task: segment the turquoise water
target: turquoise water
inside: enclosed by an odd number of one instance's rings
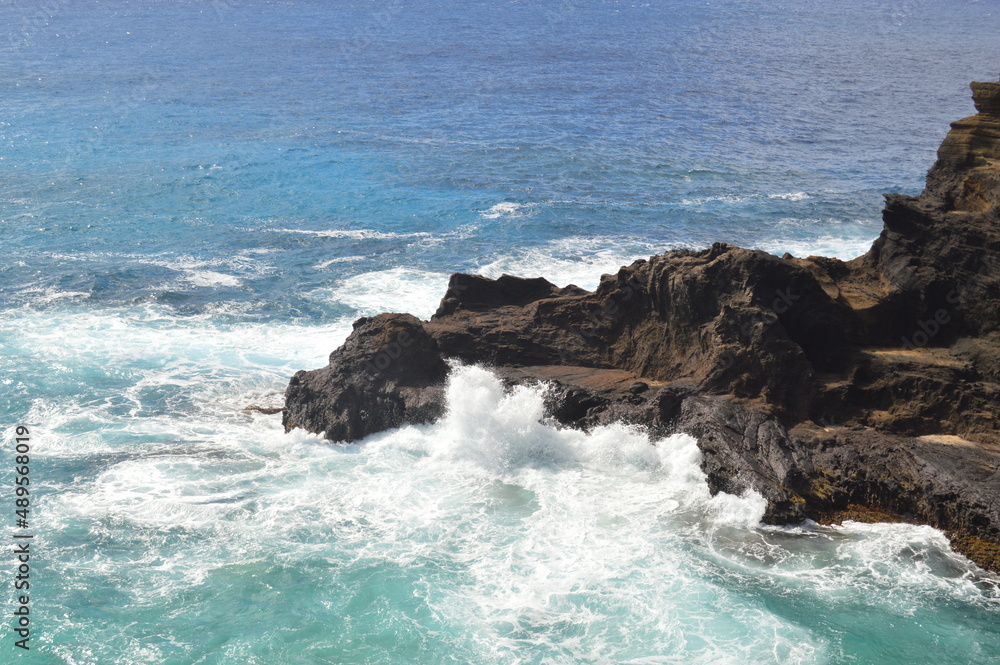
[[[650,253],[722,240],[777,252],[854,257],[878,235],[882,191],[917,192],[949,122],[972,112],[967,81],[996,78],[1000,52],[997,6],[989,2],[750,2],[383,3],[82,1],[46,3],[0,2],[0,221],[6,252],[0,267],[0,398],[6,443],[0,483],[14,485],[13,426],[29,424],[32,434],[32,651],[12,646],[13,560],[5,561],[0,662],[79,664],[518,663],[1000,663],[1000,595],[996,580],[951,551],[941,532],[908,525],[760,526],[760,497],[708,496],[694,441],[681,434],[658,442],[620,427],[581,434],[540,425],[541,395],[528,390],[504,396],[490,374],[474,366],[453,369],[448,417],[434,425],[386,432],[353,446],[331,445],[303,432],[282,433],[278,417],[244,412],[248,404],[277,405],[293,371],[321,366],[358,316],[391,310],[431,315],[451,272],[512,273],[593,287],[602,273]],[[4,490],[6,539],[14,532],[13,491]]]

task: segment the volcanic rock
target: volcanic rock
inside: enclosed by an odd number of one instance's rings
[[[298,427],[322,434],[332,440],[353,441],[369,434],[405,424],[431,422],[444,413],[443,384],[447,375],[447,366],[435,340],[427,333],[421,321],[409,314],[382,314],[356,321],[352,332],[342,346],[331,353],[328,366],[311,372],[299,371],[293,376],[287,389],[283,420],[286,431]]]
[[[757,491],[768,500],[767,522],[855,518],[897,519],[929,524],[947,531],[955,547],[985,567],[1000,572],[1000,183],[1000,83],[972,83],[977,114],[952,124],[920,196],[886,195],[883,231],[867,254],[847,262],[821,257],[781,257],[719,243],[701,251],[679,250],[641,260],[603,277],[595,291],[506,275],[494,280],[472,275],[454,274],[438,310],[427,323],[402,313],[361,319],[325,368],[295,374],[287,390],[283,422],[347,442],[405,423],[431,422],[443,414],[447,359],[488,365],[508,384],[545,383],[547,416],[564,425],[586,429],[615,421],[645,426],[654,437],[679,430],[696,436],[703,454],[702,466],[713,492]]]

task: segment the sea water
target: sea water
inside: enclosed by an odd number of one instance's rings
[[[618,425],[581,434],[544,423],[541,388],[505,392],[483,367],[454,366],[448,386],[448,414],[438,423],[383,432],[354,445],[335,445],[299,430],[284,434],[277,416],[242,410],[248,405],[277,406],[291,373],[322,366],[358,317],[389,310],[431,315],[453,271],[534,276],[592,289],[602,274],[650,253],[723,241],[793,255],[857,256],[878,236],[882,192],[917,193],[949,122],[973,112],[966,83],[1000,74],[999,10],[994,2],[617,1],[409,3],[234,0],[0,1],[0,232],[0,368],[4,445],[0,475],[5,552],[17,533],[31,532],[30,652],[15,647],[16,560],[4,555],[0,662],[59,664],[565,663],[960,664],[1000,662],[1000,597],[996,579],[950,550],[943,533],[911,524],[763,527],[760,496],[709,495],[695,441],[682,433],[660,440]],[[27,530],[15,527],[15,426],[30,428],[31,506]]]

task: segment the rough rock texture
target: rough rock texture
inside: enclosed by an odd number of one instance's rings
[[[427,334],[421,322],[410,314],[383,314],[375,317],[358,319],[345,344],[330,354],[329,366],[312,372],[300,371],[293,376],[287,389],[283,420],[286,430],[296,427],[323,433],[331,440],[353,441],[371,433],[411,423],[431,422],[444,413],[443,384],[447,375],[447,367],[435,340]]]
[[[332,440],[349,441],[408,422],[430,422],[441,415],[448,358],[490,365],[508,384],[549,383],[548,414],[561,424],[585,429],[617,420],[643,425],[655,436],[681,430],[697,436],[711,490],[738,493],[752,487],[768,500],[768,522],[872,516],[928,523],[947,531],[956,547],[987,568],[1000,569],[1000,83],[972,83],[977,115],[953,123],[919,197],[887,195],[883,232],[866,255],[848,262],[819,257],[781,257],[719,243],[703,251],[676,251],[637,262],[603,278],[595,292],[554,285],[540,278],[453,276],[438,311],[428,323],[402,313],[362,319],[326,368],[295,374],[286,393],[284,425],[324,433]]]

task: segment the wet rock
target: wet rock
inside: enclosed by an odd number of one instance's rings
[[[288,388],[283,419],[286,429],[300,427],[348,442],[403,423],[431,422],[443,413],[447,358],[488,365],[508,384],[545,383],[547,416],[560,425],[586,429],[616,421],[642,425],[654,436],[682,430],[698,438],[711,491],[760,492],[768,501],[766,520],[777,523],[860,514],[889,516],[945,528],[955,546],[982,564],[1000,571],[1000,152],[1000,83],[973,83],[977,114],[952,124],[920,197],[886,195],[883,231],[868,253],[849,262],[820,257],[781,257],[719,243],[703,251],[679,250],[641,260],[603,277],[594,292],[533,278],[454,275],[438,310],[429,323],[401,313],[362,319],[326,368],[295,374]]]
[[[344,344],[331,354],[329,364],[320,370],[298,372],[292,378],[286,391],[283,424],[286,431],[297,427],[323,434],[331,440],[351,442],[373,433],[405,424],[430,422],[441,416],[444,410],[443,384],[447,374],[447,366],[437,344],[418,319],[408,314],[382,314],[375,317],[359,319]]]

